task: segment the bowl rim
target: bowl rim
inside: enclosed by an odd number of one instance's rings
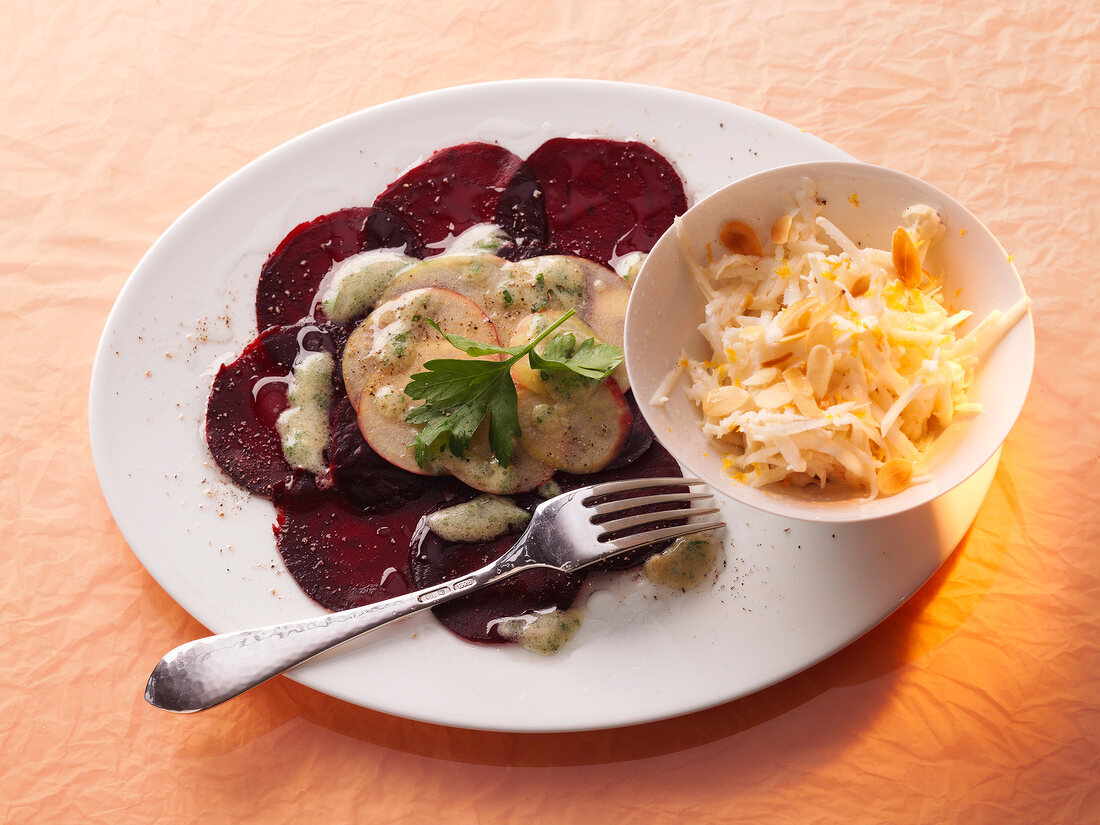
[[[649,399],[635,394],[637,405],[656,437],[689,472],[708,481],[717,492],[729,499],[767,513],[801,521],[838,524],[879,520],[920,507],[945,495],[973,475],[998,452],[1018,419],[1029,392],[1034,370],[1035,352],[1034,322],[1030,305],[1025,314],[1011,330],[1026,324],[1026,331],[1015,373],[1019,387],[1014,404],[1002,416],[1003,425],[990,435],[989,428],[975,428],[979,446],[963,469],[943,484],[927,483],[910,488],[922,491],[916,496],[898,496],[869,499],[855,491],[853,496],[837,500],[845,507],[830,508],[827,502],[814,503],[783,495],[776,485],[754,488],[724,476],[725,484],[712,484],[716,477],[697,455],[688,455],[659,436],[660,428],[650,419],[653,413]],[[679,219],[687,223],[744,187],[774,178],[793,183],[804,177],[850,175],[856,186],[862,180],[891,181],[914,191],[913,203],[935,200],[971,221],[1000,254],[1004,264],[1000,271],[1013,278],[1021,296],[1027,298],[1027,292],[1011,257],[987,225],[955,197],[912,175],[889,167],[857,161],[821,160],[778,166],[733,180],[693,204]],[[628,304],[624,328],[624,348],[626,369],[632,387],[640,387],[645,381],[638,381],[640,366],[636,347],[631,346],[648,280],[654,277],[650,260],[658,261],[667,246],[676,247],[674,225],[664,233],[651,250],[636,277]]]

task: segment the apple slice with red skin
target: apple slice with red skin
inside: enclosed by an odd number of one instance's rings
[[[503,340],[509,340],[524,317],[533,312],[575,310],[601,341],[621,347],[627,302],[630,294],[630,286],[611,269],[593,261],[570,256],[550,255],[509,262],[490,254],[456,254],[439,256],[410,267],[399,274],[383,293],[380,300],[388,301],[407,291],[431,287],[454,290],[477,303],[491,318]]]
[[[432,319],[446,332],[493,345],[500,344],[494,325],[476,303],[453,291],[435,288],[410,291],[380,305],[352,332],[344,349],[342,368],[347,395],[355,404],[359,426],[365,440],[377,454],[394,465],[410,472],[427,475],[440,475],[449,471],[435,458],[420,466],[414,456],[414,444],[420,429],[405,420],[415,402],[403,393],[413,374],[424,371],[424,363],[432,359],[466,358],[426,322]],[[500,356],[486,356],[492,361]]]
[[[398,275],[382,293],[382,300],[387,300],[412,289],[433,287],[452,290],[472,300],[486,312],[497,328],[503,341],[510,338],[518,321],[531,311],[531,302],[539,297],[529,289],[524,289],[516,283],[509,263],[503,259],[487,253],[462,253],[441,255],[410,267]]]
[[[517,386],[518,410],[522,434],[519,442],[532,456],[558,469],[577,474],[596,472],[614,461],[626,443],[632,427],[633,415],[620,387],[617,370],[601,383],[570,372],[545,372],[534,369],[525,358],[512,366],[512,377]],[[518,324],[509,346],[525,346],[561,316],[561,312],[548,311],[527,316]],[[577,345],[590,338],[599,339],[594,330],[574,315],[557,328],[556,334],[572,334]],[[541,354],[545,352],[547,344],[543,342],[535,348]]]
[[[513,452],[509,466],[505,468],[493,456],[488,440],[487,423],[482,423],[462,457],[446,454],[440,457],[441,464],[458,480],[479,491],[495,495],[511,495],[529,491],[550,480],[555,471],[554,467],[536,458],[524,449],[522,438],[513,442]]]
[[[597,383],[578,377],[577,383],[570,382],[569,392],[553,386],[545,396],[523,387],[517,387],[518,409],[521,431],[520,446],[533,457],[557,469],[576,474],[592,473],[604,468],[618,456],[630,433],[632,415],[621,391],[612,377]]]
[[[593,337],[599,342],[623,348],[626,309],[630,294],[630,286],[613,270],[597,262],[572,256],[550,255],[518,261],[505,268],[524,275],[517,275],[517,280],[530,282],[532,278],[538,281],[540,273],[544,273],[543,282],[548,287],[549,299],[544,306],[528,301],[529,312],[552,312],[555,318],[568,308],[574,308],[587,333],[583,337],[577,332],[578,342],[585,337]],[[630,388],[624,365],[615,371],[614,376],[624,392]],[[515,335],[523,321],[522,317],[512,326],[513,338],[511,345],[516,345]],[[506,335],[502,326],[501,335]],[[573,292],[567,292],[571,285]]]
[[[509,347],[526,346],[551,324],[562,318],[563,312],[547,310],[541,313],[534,313],[524,317],[518,324],[509,342]],[[547,391],[539,371],[531,367],[528,359],[522,359],[512,366],[512,376],[515,384],[543,394]],[[554,336],[569,334],[573,334],[576,346],[588,339],[593,339],[597,344],[608,343],[578,316],[574,314],[556,329]],[[624,393],[629,390],[629,384],[624,363],[612,370],[611,375]],[[537,348],[539,355],[545,351],[546,344],[542,343]],[[615,345],[621,347],[621,340]]]
[[[424,371],[425,362],[435,359],[466,358],[426,322],[433,319],[445,332],[493,345],[500,345],[495,326],[477,304],[454,291],[432,287],[409,291],[377,307],[352,333],[344,349],[342,369],[349,398],[357,399],[357,420],[364,439],[376,454],[399,468],[422,475],[451,474],[472,488],[495,494],[508,494],[530,490],[549,479],[554,470],[516,447],[510,466],[505,468],[496,461],[489,446],[485,423],[479,429],[462,457],[444,451],[429,456],[422,467],[415,459],[415,444],[420,428],[405,421],[415,402],[403,393],[413,374]],[[485,356],[485,360],[498,360],[503,356]]]
[[[600,341],[622,348],[624,344],[625,317],[631,289],[629,283],[611,269],[595,262],[582,259],[576,259],[583,262],[585,277],[584,319]],[[615,370],[614,376],[624,393],[630,388],[624,364]]]

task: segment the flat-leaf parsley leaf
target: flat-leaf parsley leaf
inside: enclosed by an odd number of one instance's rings
[[[448,449],[458,457],[465,452],[475,432],[488,414],[489,420],[489,442],[494,455],[503,468],[510,466],[513,451],[512,440],[521,436],[516,390],[510,374],[511,367],[527,355],[532,368],[543,372],[568,371],[593,380],[603,380],[623,361],[621,348],[587,339],[578,347],[573,333],[551,338],[540,357],[533,349],[576,312],[571,309],[525,346],[501,347],[446,333],[433,320],[427,320],[448,342],[468,355],[469,359],[435,359],[424,363],[426,371],[412,375],[404,391],[408,397],[426,402],[410,411],[406,419],[408,423],[423,425],[414,444],[414,455],[418,465],[423,466],[429,449],[446,437]],[[474,360],[488,355],[508,356],[502,360]]]

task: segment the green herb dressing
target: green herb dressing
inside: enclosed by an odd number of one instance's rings
[[[427,525],[435,534],[446,541],[468,543],[489,541],[524,527],[530,522],[531,515],[507,499],[490,495],[483,495],[466,502],[434,512],[426,516]]]
[[[651,557],[643,566],[643,575],[651,582],[683,590],[689,590],[699,586],[708,576],[714,568],[717,557],[717,545],[710,534],[696,533],[676,540],[671,546],[664,551]]]
[[[312,352],[296,361],[290,380],[287,399],[290,406],[280,414],[276,422],[285,458],[291,466],[320,474],[328,469],[323,454],[330,437],[329,411],[332,401],[332,374],[334,363],[332,356],[324,352]]]
[[[529,651],[542,655],[552,655],[560,651],[562,647],[570,641],[580,628],[582,624],[581,612],[571,609],[564,611],[556,611],[507,620],[498,624],[497,629],[501,636],[518,644]]]

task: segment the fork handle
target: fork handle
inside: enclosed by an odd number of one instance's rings
[[[512,552],[480,569],[443,583],[383,601],[309,619],[207,637],[176,647],[156,665],[147,683],[145,698],[153,706],[173,712],[186,713],[207,709],[232,698],[317,655],[377,627],[482,588],[525,568],[518,562],[518,545]]]

